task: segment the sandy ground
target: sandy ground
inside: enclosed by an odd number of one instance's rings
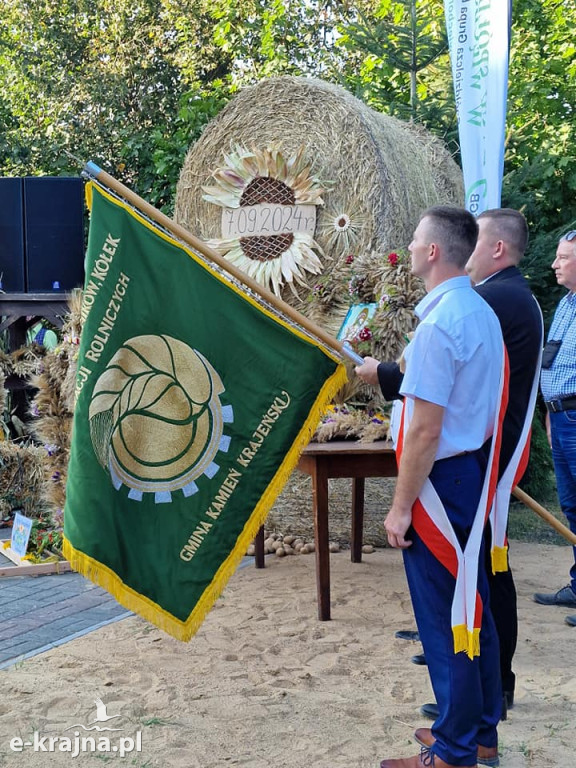
[[[179,643],[138,618],[130,618],[97,631],[0,673],[0,766],[95,766],[114,761],[116,765],[203,768],[231,766],[299,768],[376,768],[384,756],[408,756],[417,752],[412,739],[413,729],[430,723],[419,716],[419,705],[433,699],[426,669],[409,663],[410,656],[420,651],[420,644],[394,639],[394,630],[414,627],[400,553],[381,549],[353,565],[347,553],[332,554],[332,622],[317,621],[314,555],[270,560],[262,572],[249,567],[237,572],[195,638],[188,644]],[[576,631],[563,623],[570,610],[536,605],[530,598],[535,590],[555,590],[567,582],[571,548],[513,542],[512,557],[519,595],[520,637],[516,660],[517,686],[516,705],[499,730],[502,768],[573,766],[576,762],[576,680],[573,669]],[[90,735],[77,724],[89,724],[96,716],[95,699],[103,700],[112,726],[123,730],[98,733],[109,738],[112,751],[95,753],[51,752],[48,736],[71,737],[69,748],[74,750],[74,734]],[[9,744],[15,737],[32,743],[16,753]],[[140,732],[141,750],[127,751]],[[118,749],[120,737],[126,753],[122,758]],[[66,747],[66,742],[54,742],[53,748]]]

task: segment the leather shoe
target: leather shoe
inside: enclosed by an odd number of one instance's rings
[[[418,654],[411,657],[411,662],[417,665],[419,665],[426,666],[427,664],[425,654]]]
[[[418,631],[408,630],[400,630],[395,632],[395,637],[399,639],[414,641],[419,641],[420,637]]]
[[[389,759],[383,760],[380,764],[380,768],[457,768],[447,763],[436,755],[426,748],[422,748],[420,754],[409,758],[399,759]],[[478,768],[477,765],[472,768]]]
[[[570,626],[576,626],[576,615],[570,615],[572,616],[567,616],[565,619],[565,623]]]
[[[533,595],[533,599],[537,603],[545,605],[554,605],[570,607],[576,607],[576,595],[570,586],[568,585],[554,593],[537,593]]]
[[[496,768],[499,766],[498,747],[490,748],[478,745],[478,755],[477,757],[478,765],[488,766],[491,768]],[[423,747],[430,749],[436,740],[429,728],[420,728],[415,731],[414,736],[415,740]],[[434,754],[434,766],[438,758]]]
[[[430,703],[427,703],[421,706],[420,711],[422,715],[430,719],[435,720],[439,717],[439,710],[438,705],[434,702]]]

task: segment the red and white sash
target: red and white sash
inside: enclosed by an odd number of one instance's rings
[[[510,461],[498,483],[489,517],[492,534],[491,563],[493,573],[508,571],[508,547],[506,531],[507,527],[510,496],[512,490],[525,472],[529,459],[531,426],[538,389],[540,368],[542,355],[544,329],[542,320],[540,350],[522,432]]]
[[[412,510],[412,525],[432,553],[448,570],[455,578],[455,588],[452,605],[451,622],[454,640],[454,653],[465,651],[470,658],[480,654],[479,638],[482,619],[482,602],[477,590],[479,559],[479,554],[484,528],[493,504],[498,478],[498,462],[501,442],[502,424],[508,400],[508,381],[509,375],[508,356],[504,347],[503,361],[491,448],[479,504],[466,546],[462,549],[441,500],[429,479],[426,480]],[[405,400],[403,408],[396,449],[398,466],[402,455],[406,413]]]

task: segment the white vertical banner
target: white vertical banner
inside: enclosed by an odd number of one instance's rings
[[[445,12],[455,96],[465,190],[465,207],[475,216],[488,209],[500,207],[503,170],[511,13],[511,0],[444,0]]]

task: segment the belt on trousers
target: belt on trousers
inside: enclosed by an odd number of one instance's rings
[[[545,405],[548,412],[559,412],[567,410],[576,410],[576,395],[573,395],[566,397],[549,401],[545,401]]]

